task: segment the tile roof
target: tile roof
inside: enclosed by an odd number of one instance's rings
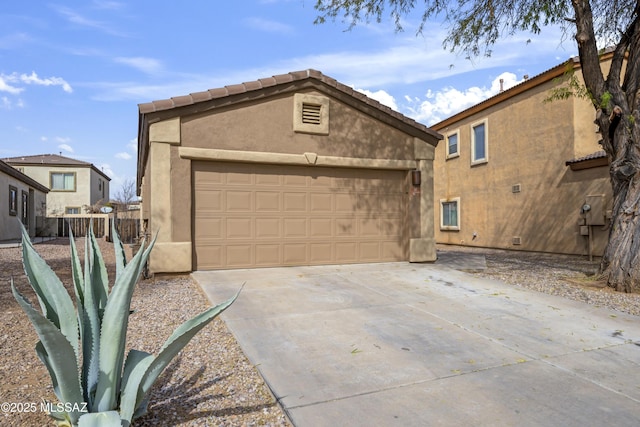
[[[90,166],[91,163],[86,162],[54,154],[39,154],[41,155],[20,156],[2,159],[6,162],[14,164],[34,165],[39,164],[72,166]]]
[[[140,115],[164,111],[237,95],[245,94],[249,97],[253,95],[259,96],[259,91],[282,85],[309,80],[321,83],[360,101],[422,132],[428,133],[438,139],[442,139],[441,135],[430,128],[390,108],[354,89],[314,69],[307,69],[273,76],[239,84],[235,84],[182,96],[178,96],[167,99],[138,104]]]
[[[106,174],[91,163],[55,154],[39,154],[41,155],[20,156],[2,159],[2,161],[12,165],[24,165],[35,166],[39,165],[56,166],[81,167],[90,167],[108,180],[111,180]]]
[[[591,160],[593,160],[607,158],[607,153],[603,150],[596,152],[582,157],[573,159],[565,162],[565,165],[569,166],[573,164],[584,162]]]

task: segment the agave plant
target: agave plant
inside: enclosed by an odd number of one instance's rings
[[[54,406],[63,410],[49,413],[59,426],[130,426],[133,420],[146,413],[149,400],[149,392],[154,382],[171,361],[196,333],[232,304],[240,292],[225,302],[206,310],[179,326],[167,340],[156,355],[132,349],[125,358],[125,345],[132,294],[155,241],[145,247],[146,241],[128,263],[123,246],[114,227],[112,234],[116,260],[116,275],[114,285],[109,289],[106,267],[91,226],[85,242],[84,273],[81,265],[72,232],[70,238],[72,271],[76,305],[58,277],[36,251],[23,226],[22,231],[22,251],[24,270],[37,297],[42,313],[34,308],[11,282],[13,294],[33,325],[40,340],[34,349],[49,372],[55,393],[60,402]]]

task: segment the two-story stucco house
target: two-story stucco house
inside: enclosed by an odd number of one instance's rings
[[[438,243],[571,254],[602,255],[607,240],[612,192],[608,174],[607,159],[598,142],[601,138],[599,130],[594,123],[595,111],[589,100],[574,97],[547,102],[552,90],[564,84],[567,70],[573,70],[577,78],[582,79],[579,60],[572,59],[432,126],[443,135],[445,140],[437,147],[434,161],[435,179],[435,236]],[[602,68],[608,68],[610,55],[602,56]]]
[[[0,161],[0,204],[0,241],[19,239],[21,235],[20,222],[24,225],[31,237],[36,236],[36,216],[43,216],[46,209],[46,195],[49,189],[5,163]]]
[[[5,162],[46,187],[50,190],[47,196],[47,209],[46,216],[52,217],[84,213],[87,207],[102,204],[106,204],[109,200],[109,186],[110,178],[102,171],[90,163],[54,154],[23,156],[3,159]]]

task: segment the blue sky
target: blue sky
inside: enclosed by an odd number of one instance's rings
[[[111,177],[111,194],[118,192],[124,181],[135,177],[138,116],[138,104],[294,71],[314,68],[427,125],[435,123],[496,93],[502,77],[506,88],[556,65],[577,53],[572,39],[563,41],[559,29],[547,28],[538,36],[522,35],[504,40],[494,47],[492,57],[470,60],[442,49],[446,28],[436,23],[416,37],[417,18],[407,17],[404,32],[396,33],[391,21],[358,26],[349,32],[343,22],[315,25],[314,0],[244,0],[230,1],[194,0],[181,2],[160,0],[69,0],[49,1],[31,0],[5,2],[0,9],[0,157],[55,153],[93,163]]]

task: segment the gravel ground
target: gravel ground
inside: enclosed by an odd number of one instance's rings
[[[498,279],[508,284],[591,304],[638,316],[640,316],[640,294],[636,293],[631,294],[619,293],[608,287],[598,278],[599,260],[589,261],[588,257],[501,250],[443,245],[437,245],[438,251],[446,251],[465,252],[485,254],[487,269],[472,273],[489,278]]]
[[[136,422],[135,426],[291,426],[255,368],[245,357],[234,338],[220,319],[216,319],[196,336],[161,376],[153,389],[148,414]],[[640,316],[640,294],[622,294],[612,291],[596,279],[598,264],[582,257],[481,249],[439,245],[437,250],[468,252],[485,254],[487,268],[474,274],[502,280],[507,283]],[[33,351],[37,338],[27,318],[10,293],[10,277],[14,277],[18,289],[32,301],[37,301],[22,271],[20,248],[0,248],[0,403],[39,403],[43,398],[56,402],[48,373]],[[209,306],[206,298],[188,275],[159,277],[139,282],[133,297],[132,309],[136,310],[130,320],[128,347],[156,353],[164,341],[179,324]],[[67,286],[71,285],[68,239],[57,239],[36,245],[37,250]],[[49,417],[39,410],[31,413],[0,413],[0,426],[36,426],[53,425]],[[112,244],[99,240],[111,277],[114,270]],[[84,239],[78,239],[78,248],[82,251]]]
[[[234,338],[220,319],[216,319],[195,336],[157,381],[152,391],[148,414],[135,422],[134,426],[291,426],[286,417],[255,368],[246,358]],[[10,279],[12,275],[19,290],[37,305],[37,301],[22,271],[20,248],[0,248],[0,402],[38,404],[38,411],[30,413],[0,413],[0,426],[36,426],[55,425],[39,406],[43,398],[56,403],[48,373],[33,350],[38,338],[29,321],[10,293]],[[208,301],[188,275],[160,277],[141,281],[137,286],[132,303],[135,312],[130,319],[127,347],[156,353],[169,335],[180,324],[209,306]],[[69,239],[57,239],[49,242],[36,245],[36,249],[56,272],[65,285],[70,285]],[[113,245],[100,239],[100,246],[111,276],[114,270]],[[77,240],[79,251],[84,248],[84,238]]]

